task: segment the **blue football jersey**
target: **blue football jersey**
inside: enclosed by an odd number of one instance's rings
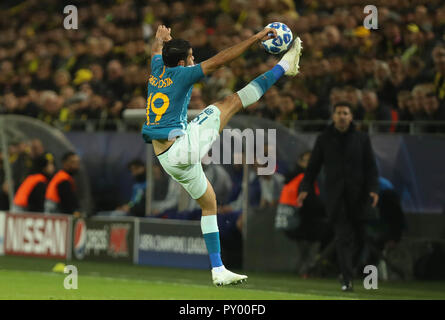
[[[149,78],[148,89],[148,94],[146,110],[146,119],[142,129],[142,134],[145,141],[150,144],[152,140],[163,139],[183,135],[187,125],[187,111],[191,96],[192,88],[194,84],[204,77],[204,75],[200,64],[187,67],[180,66],[174,67],[165,67],[161,55],[156,55],[152,58],[151,65],[151,74]]]

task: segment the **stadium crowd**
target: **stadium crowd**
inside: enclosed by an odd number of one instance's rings
[[[0,9],[0,114],[18,114],[31,116],[70,130],[71,120],[95,119],[104,121],[121,118],[123,110],[130,108],[145,108],[150,46],[155,30],[160,23],[172,28],[172,37],[188,39],[194,48],[195,61],[200,62],[227,47],[248,37],[273,21],[285,22],[303,41],[304,52],[301,62],[301,75],[292,80],[279,81],[256,106],[244,112],[278,121],[292,127],[295,120],[325,120],[330,118],[330,106],[341,100],[354,104],[356,120],[410,121],[414,120],[445,121],[445,38],[445,6],[441,0],[396,0],[374,1],[378,11],[378,30],[369,30],[363,27],[365,1],[357,0],[300,1],[284,0],[227,0],[211,1],[109,0],[98,3],[84,0],[74,0],[69,3],[78,7],[78,29],[65,30],[63,20],[67,16],[62,10],[67,3],[54,0],[28,0],[19,2],[3,0]],[[275,63],[276,57],[268,54],[259,45],[194,88],[190,108],[198,109],[246,85],[248,79],[252,79]],[[433,130],[445,131],[441,126]]]

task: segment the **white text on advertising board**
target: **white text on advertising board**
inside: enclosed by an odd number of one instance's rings
[[[166,236],[146,234],[142,234],[140,238],[139,249],[142,250],[162,252],[170,252],[188,254],[207,254],[207,249],[206,249],[204,240],[202,238],[194,237]]]
[[[88,255],[92,253],[90,252],[91,250],[93,255],[99,255],[101,251],[106,251],[108,247],[108,228],[104,228],[106,229],[89,229],[88,228],[87,233],[86,254]]]
[[[8,215],[6,230],[5,245],[6,253],[60,256],[66,256],[66,239],[68,224],[67,220],[63,220],[46,218],[38,218],[13,215]]]

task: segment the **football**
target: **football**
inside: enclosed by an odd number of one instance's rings
[[[272,54],[279,54],[286,51],[289,47],[293,39],[293,34],[289,27],[283,23],[279,22],[274,22],[267,25],[266,28],[273,28],[277,30],[277,37],[273,39],[266,40],[261,42],[266,51]]]

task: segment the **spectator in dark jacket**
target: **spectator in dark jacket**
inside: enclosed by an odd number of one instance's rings
[[[426,120],[430,121],[432,122],[425,131],[432,133],[441,133],[445,132],[445,100],[441,102],[436,95],[434,91],[434,85],[433,84],[425,86],[424,99],[422,99],[422,106],[425,114]],[[440,122],[440,124],[432,124],[435,122]]]
[[[406,90],[402,90],[397,95],[397,122],[396,132],[409,132],[409,124],[407,123],[413,119],[413,116],[410,111],[413,107],[412,106],[414,102],[411,92]],[[411,108],[410,107],[411,104]]]
[[[325,189],[327,194],[326,207],[328,218],[334,225],[338,261],[343,279],[342,291],[352,291],[352,282],[354,274],[353,259],[355,248],[360,242],[363,231],[363,219],[366,207],[372,202],[372,206],[376,207],[378,200],[378,181],[377,168],[369,136],[365,133],[356,131],[352,116],[352,107],[347,103],[341,102],[334,105],[333,116],[333,123],[321,134],[317,138],[307,170],[302,183],[298,200],[298,205],[302,205],[323,165],[326,173]]]

